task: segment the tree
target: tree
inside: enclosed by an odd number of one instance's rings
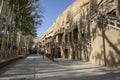
[[[27,52],[27,50],[31,44],[32,42],[33,44],[33,37],[37,36],[36,35],[36,31],[37,25],[41,25],[42,21],[43,20],[41,20],[43,16],[42,15],[43,10],[42,9],[38,3],[39,3],[39,0],[7,0],[9,4],[8,3],[7,8],[9,5],[9,10],[8,10],[4,12],[10,15],[5,15],[5,13],[2,17],[6,16],[7,18],[8,19],[4,21],[4,25],[5,25],[3,28],[3,33],[1,39],[2,37],[1,51],[5,52],[5,47],[7,50],[7,54],[6,52],[5,56],[8,55],[9,55],[13,56],[19,54],[22,48],[25,47]],[[21,43],[25,43],[23,44],[21,46]],[[4,8],[6,7],[5,5]],[[2,23],[3,25],[3,22]],[[8,45],[5,45],[6,44]]]
[[[42,19],[41,21],[42,15],[37,13],[39,12],[38,11],[42,13],[42,9],[40,7],[39,9],[39,4],[37,4],[38,0],[17,0],[19,1],[14,0],[17,1],[13,4],[16,6],[14,10],[15,12],[15,26],[19,29],[17,30],[21,31],[21,35],[22,34],[21,36],[19,36],[20,39],[23,34],[23,36],[25,36],[30,35],[34,37],[36,36],[36,27],[34,26],[39,25],[41,25]],[[20,44],[20,41],[19,42]]]
[[[7,0],[1,0],[1,3],[0,7],[1,5],[0,12],[0,34],[2,30],[3,17],[4,17],[7,6],[8,2]]]

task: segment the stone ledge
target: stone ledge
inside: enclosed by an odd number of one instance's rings
[[[11,59],[5,60],[0,62],[0,68],[2,68],[12,63],[13,63],[18,60],[26,57],[25,55],[20,55]]]

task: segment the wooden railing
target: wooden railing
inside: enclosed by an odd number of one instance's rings
[[[120,17],[113,16],[107,15],[106,18],[108,22],[108,24],[107,25],[117,29],[120,29]]]

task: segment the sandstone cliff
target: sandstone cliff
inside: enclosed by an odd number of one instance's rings
[[[58,29],[63,27],[67,27],[68,17],[68,15],[69,13],[72,18],[76,16],[80,11],[80,6],[82,5],[81,2],[83,0],[77,0],[71,4],[63,13],[61,13],[53,24],[47,31],[45,31],[44,35],[41,37],[49,36],[49,34],[54,34]],[[36,39],[35,42],[36,40],[38,41],[41,39],[43,38],[41,38],[39,39],[38,37],[39,40]]]
[[[120,32],[120,16],[118,12],[120,11],[120,7],[119,9],[120,4],[119,0],[77,0],[72,4],[60,15],[58,17],[54,23],[53,24],[38,41],[44,42],[45,49],[47,53],[51,53],[55,55],[55,56],[59,55],[63,58],[73,59],[77,59],[85,61],[89,61],[92,63],[107,66],[118,68],[120,68],[120,36],[119,38]]]
[[[43,38],[39,38],[35,39],[35,43],[36,42],[46,37],[47,36],[48,38],[49,34],[52,35],[50,34],[54,35],[55,32],[59,29],[65,27],[63,28],[67,28],[69,26],[68,24],[72,19],[73,22],[77,22],[75,21],[79,20],[80,16],[80,13],[83,9],[84,11],[84,5],[85,7],[88,3],[89,5],[89,0],[75,0],[64,12],[60,14],[53,24],[53,25],[48,28],[48,30],[46,30],[42,37]],[[98,4],[105,1],[107,0],[96,0],[97,4]],[[87,14],[87,10],[86,9],[83,13],[83,14]]]

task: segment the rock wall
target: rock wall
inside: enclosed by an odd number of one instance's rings
[[[120,68],[120,25],[120,21],[119,8],[120,4],[116,3],[116,0],[77,0],[72,4],[60,15],[58,17],[51,27],[47,30],[43,36],[40,41],[44,43],[46,48],[47,53],[51,53],[55,55],[57,57],[59,57],[71,59],[77,59],[85,61],[88,61],[92,63],[102,65],[116,68]]]
[[[120,34],[120,30],[113,28],[110,27],[104,30],[104,32],[101,30],[100,30],[98,25],[94,28],[93,29],[94,32],[96,28],[96,32],[94,33],[93,31],[93,35],[96,34],[94,38],[93,36],[92,49],[90,57],[90,62],[93,63],[102,65],[109,66],[116,68],[120,68],[120,36],[119,38]],[[107,26],[102,26],[105,27],[109,27]],[[91,27],[93,26],[92,24]]]

